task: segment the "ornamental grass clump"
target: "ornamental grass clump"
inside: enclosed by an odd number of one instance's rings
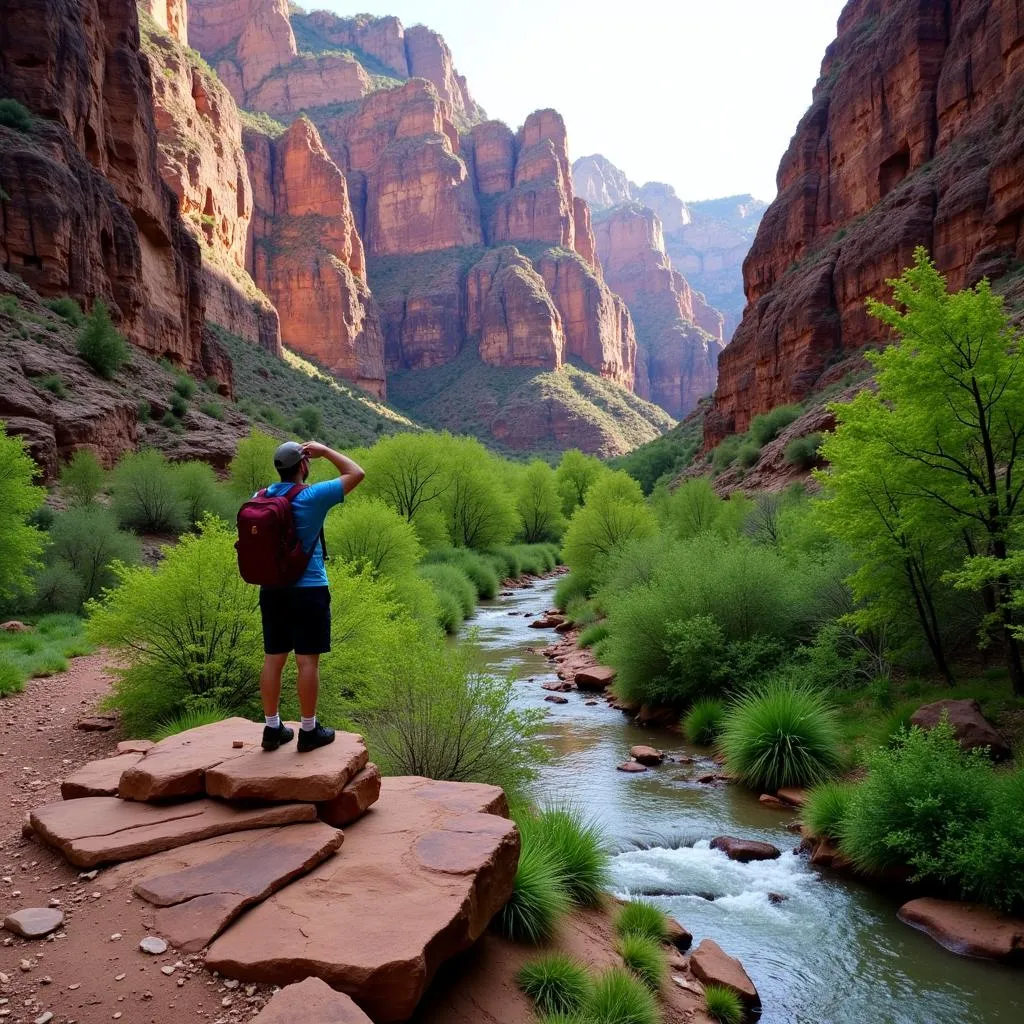
[[[611,968],[600,975],[595,982],[593,992],[585,1007],[584,1014],[585,1019],[600,1024],[659,1024],[661,1018],[656,998],[650,990],[627,971],[619,968]]]
[[[667,975],[668,965],[666,952],[661,942],[646,936],[634,933],[621,937],[616,947],[627,969],[652,992],[658,992]]]
[[[574,1014],[579,1012],[590,994],[592,985],[591,978],[586,968],[576,960],[562,953],[555,953],[524,963],[515,977],[520,988],[535,1004],[537,1011],[542,1014]]]
[[[725,986],[716,984],[707,984],[704,989],[705,1000],[708,1014],[722,1024],[741,1024],[744,1016],[743,1006],[737,994],[731,989]]]
[[[524,843],[538,843],[550,852],[559,871],[562,885],[571,901],[576,905],[591,906],[599,902],[608,882],[608,855],[606,838],[600,826],[588,820],[579,808],[567,806],[546,809],[534,816],[521,815],[518,822]]]
[[[694,744],[706,746],[713,744],[721,732],[726,710],[725,703],[714,698],[701,698],[692,705],[683,722],[684,733],[688,741]]]
[[[730,773],[748,786],[764,792],[774,792],[783,786],[806,786],[818,784],[834,774],[840,765],[839,739],[834,712],[821,695],[786,678],[779,678],[737,699],[726,712],[720,743]]]
[[[665,941],[668,934],[668,919],[665,913],[652,903],[642,900],[633,900],[622,907],[616,918],[614,927],[617,935],[621,937],[636,935],[660,942]]]
[[[562,874],[550,851],[537,843],[524,839],[516,872],[512,895],[498,916],[498,928],[504,936],[514,941],[540,944],[552,936],[561,917],[569,910],[571,903],[562,882]]]
[[[842,835],[843,826],[847,816],[856,786],[852,783],[837,781],[828,781],[815,786],[810,792],[802,812],[802,820],[813,836],[837,839]]]

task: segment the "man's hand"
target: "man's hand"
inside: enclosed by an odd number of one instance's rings
[[[331,450],[327,446],[315,441],[308,441],[302,445],[305,456],[310,459],[327,457]]]

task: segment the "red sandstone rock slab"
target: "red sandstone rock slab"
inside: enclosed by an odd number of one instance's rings
[[[231,922],[247,908],[259,902],[330,857],[341,847],[344,833],[321,822],[314,822],[270,830],[260,830],[237,834],[235,843],[225,844],[227,851],[215,859],[206,859],[207,851],[190,845],[181,851],[182,859],[188,861],[193,850],[197,862],[170,873],[150,874],[134,884],[136,895],[159,907],[154,920],[155,929],[180,951],[193,952],[205,947]]]
[[[147,752],[139,763],[123,772],[118,793],[125,800],[148,801],[203,795],[205,773],[227,761],[247,756],[257,751],[261,753],[262,726],[241,718],[232,718],[174,735],[159,742]],[[244,742],[241,748],[232,747],[235,740]]]
[[[295,741],[271,752],[260,749],[245,752],[245,756],[229,759],[205,772],[205,789],[209,796],[229,800],[268,802],[314,802],[329,801],[337,798],[348,782],[365,767],[368,761],[368,753],[362,737],[357,734],[338,732],[333,743],[309,752],[299,753]]]
[[[144,754],[153,748],[155,745],[154,741],[142,739],[142,740],[133,739],[121,741],[117,744],[117,750],[119,754],[134,753]]]
[[[574,680],[578,689],[593,691],[603,691],[614,682],[616,675],[615,669],[607,666],[596,665],[591,667],[581,668],[576,671]]]
[[[314,975],[351,996],[378,1024],[408,1020],[440,964],[472,945],[512,892],[520,842],[513,822],[481,811],[500,802],[495,787],[440,784],[417,778],[385,778],[378,806],[347,831],[344,852],[274,895],[229,927],[207,952],[206,966],[236,979],[285,984]]]
[[[636,745],[631,748],[630,753],[631,758],[639,763],[650,767],[660,765],[664,760],[664,755],[659,749],[644,745]]]
[[[374,1024],[359,1008],[348,995],[335,991],[319,978],[311,977],[300,983],[287,986],[276,993],[264,1009],[254,1020],[254,1024]]]
[[[704,939],[692,953],[690,959],[691,972],[701,983],[722,985],[733,990],[748,1008],[755,1009],[761,1005],[760,998],[754,985],[739,960],[726,954],[712,939]]]
[[[775,795],[779,800],[788,805],[799,808],[805,806],[807,799],[808,791],[801,787],[785,787],[778,790]]]
[[[338,828],[344,827],[354,822],[364,814],[379,798],[381,787],[381,774],[379,768],[370,762],[366,767],[351,779],[336,798],[318,805],[318,815],[321,821]]]
[[[118,719],[116,714],[108,714],[104,713],[85,717],[76,722],[76,728],[82,731],[92,732],[101,731],[111,731],[116,727]]]
[[[944,717],[948,717],[954,735],[964,750],[987,746],[992,759],[1003,760],[1012,756],[1012,752],[1006,740],[984,716],[977,700],[969,699],[956,700],[944,699],[919,707],[910,718],[911,724],[926,730],[934,728]]]
[[[59,849],[72,864],[88,868],[101,864],[135,859],[223,834],[313,820],[317,817],[312,804],[289,804],[253,809],[239,810],[208,800],[199,800],[172,806],[156,806],[106,797],[87,797],[48,805],[32,810],[30,818],[35,833],[47,843]]]
[[[926,897],[909,901],[900,908],[898,916],[901,921],[927,934],[946,949],[963,956],[1002,960],[1011,960],[1024,957],[1024,919],[1010,917],[978,904]]]
[[[769,843],[726,836],[718,836],[711,840],[711,848],[725,853],[730,860],[742,863],[776,859],[781,856],[781,850]]]
[[[122,753],[117,756],[98,760],[87,763],[66,778],[61,785],[61,794],[64,800],[103,796],[116,796],[121,776],[123,772],[137,763],[142,757],[142,753]]]
[[[777,797],[770,794],[761,794],[758,801],[764,806],[777,809],[791,810],[791,806]]]
[[[644,765],[634,760],[630,760],[617,766],[618,771],[626,773],[640,773],[645,772],[649,769]]]

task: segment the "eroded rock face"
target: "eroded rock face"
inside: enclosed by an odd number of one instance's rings
[[[470,94],[464,78],[456,72],[449,47],[441,35],[423,25],[415,25],[405,31],[405,48],[410,76],[424,78],[433,83],[440,96],[459,117],[477,120],[482,112]]]
[[[116,322],[134,344],[201,374],[204,361],[204,308],[199,248],[178,219],[175,198],[160,178],[149,61],[140,52],[138,13],[134,0],[12,0],[4,5],[4,37],[0,63],[0,94],[17,99],[40,116],[27,134],[0,127],[0,182],[8,196],[0,229],[0,262],[42,295],[70,294],[88,306],[98,297],[107,301]]]
[[[160,28],[167,32],[170,37],[182,45],[188,45],[188,12],[186,0],[144,0],[142,5]]]
[[[232,977],[286,984],[314,974],[348,995],[377,1022],[408,1020],[439,965],[474,942],[510,895],[518,859],[519,839],[514,823],[487,810],[503,795],[496,787],[474,787],[475,794],[416,778],[385,778],[379,805],[347,831],[343,855],[331,860],[268,899],[231,926],[209,949],[206,966]],[[386,893],[389,906],[401,908],[400,928],[391,914],[381,914],[381,895]]]
[[[953,289],[972,284],[984,275],[996,278],[1024,256],[1024,146],[1024,108],[1015,101],[1024,82],[1024,29],[1017,0],[973,0],[951,5],[938,0],[858,0],[847,5],[839,21],[838,39],[828,48],[814,97],[778,170],[779,196],[766,213],[743,271],[749,308],[722,360],[713,413],[705,422],[706,442],[713,444],[727,433],[746,430],[752,415],[805,396],[832,360],[888,336],[864,308],[867,297],[889,298],[885,280],[896,276],[910,263],[915,246],[927,246]]]

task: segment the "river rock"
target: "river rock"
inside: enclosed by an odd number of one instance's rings
[[[31,632],[33,627],[19,620],[10,620],[0,624],[0,631],[11,633],[16,633]]]
[[[799,808],[803,807],[807,801],[808,792],[805,788],[799,787],[785,787],[778,790],[775,795],[777,799],[792,807]]]
[[[781,850],[769,843],[751,840],[747,840],[729,836],[718,836],[711,840],[711,848],[725,853],[730,860],[742,863],[776,859],[781,856]]]
[[[1000,960],[1012,960],[1024,955],[1024,919],[1011,917],[979,904],[926,897],[912,900],[902,906],[898,912],[899,920],[924,932],[945,948],[959,955]]]
[[[628,773],[638,773],[645,772],[649,769],[644,765],[634,760],[630,760],[617,766],[617,771]]]
[[[123,753],[116,756],[89,762],[68,776],[61,784],[61,794],[64,801],[94,796],[116,796],[122,773],[142,759],[142,753]]]
[[[347,783],[341,793],[333,800],[318,804],[318,817],[324,822],[337,828],[342,828],[354,822],[364,814],[379,798],[381,786],[381,772],[377,765],[370,763]]]
[[[758,1009],[761,1003],[757,990],[740,961],[726,954],[717,943],[710,939],[704,939],[692,953],[690,959],[691,972],[703,985],[714,984],[722,985],[733,990],[748,1009]]]
[[[791,809],[790,806],[777,797],[770,794],[761,794],[759,797],[759,803],[767,807],[775,809]]]
[[[334,742],[310,752],[299,753],[296,743],[290,743],[269,754],[261,749],[242,751],[243,756],[228,759],[205,771],[205,788],[207,795],[225,800],[276,803],[330,801],[338,797],[348,782],[368,764],[368,753],[361,735],[338,731]]]
[[[969,699],[955,700],[945,699],[919,707],[910,718],[911,724],[927,731],[936,726],[947,715],[954,734],[964,750],[988,746],[990,756],[997,761],[1011,758],[1012,752],[1006,740],[984,716],[977,700]]]
[[[836,845],[826,838],[815,844],[811,852],[810,861],[812,865],[829,868],[838,872],[852,872],[854,867],[852,861],[838,849]]]
[[[557,627],[562,624],[565,620],[561,615],[546,615],[536,619],[530,623],[530,628],[539,629],[552,629]]]
[[[561,621],[555,627],[555,632],[562,634],[569,633],[574,627],[574,623],[567,621]]]
[[[607,666],[596,665],[591,667],[579,668],[575,674],[575,682],[578,689],[588,691],[600,692],[605,690],[614,682],[616,675],[615,669]]]
[[[573,688],[572,684],[563,680],[558,681],[550,681],[541,684],[541,688],[547,691],[559,693],[566,692],[570,692]]]
[[[648,766],[656,766],[661,764],[664,760],[664,754],[655,748],[643,745],[636,745],[631,748],[630,753],[631,758],[643,765]]]
[[[46,843],[59,849],[72,864],[87,868],[101,864],[135,859],[219,835],[316,819],[316,808],[311,804],[285,804],[253,809],[236,809],[211,800],[197,800],[178,805],[156,806],[106,797],[88,797],[41,806],[30,813],[33,831]]]
[[[205,844],[194,844],[177,852],[186,863],[194,858],[197,862],[176,871],[152,875],[135,883],[134,892],[143,899],[157,906],[154,922],[157,931],[179,950],[193,952],[202,949],[247,908],[253,906],[332,856],[342,846],[343,832],[320,822],[242,833],[228,837],[227,841],[209,841]],[[221,856],[206,860],[207,856],[221,847],[227,850]]]
[[[659,728],[669,728],[678,724],[679,714],[675,709],[666,706],[650,705],[642,704],[637,712],[635,720],[638,725]]]
[[[3,923],[5,929],[27,939],[40,939],[57,930],[64,923],[64,914],[59,910],[51,908],[27,908],[7,915]]]
[[[670,916],[666,918],[666,940],[678,949],[683,950],[689,949],[692,943],[693,935],[673,917]]]
[[[255,1024],[374,1024],[346,994],[335,991],[323,981],[315,977],[311,977],[299,983],[287,986],[276,993],[264,1009],[253,1019]]]
[[[333,988],[348,994],[379,1024],[408,1020],[439,966],[477,940],[512,893],[519,852],[519,836],[513,822],[485,810],[505,803],[499,788],[475,785],[459,793],[454,783],[443,786],[421,778],[391,777],[382,780],[381,798],[374,810],[347,829],[344,852],[275,894],[234,923],[214,942],[207,954],[205,966],[239,980],[285,984],[316,974]]]
[[[568,699],[557,694],[549,694],[543,699],[547,702],[562,705],[568,703]]]

